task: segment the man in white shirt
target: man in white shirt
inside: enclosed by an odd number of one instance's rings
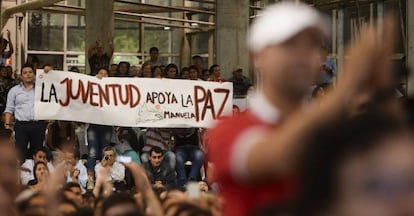
[[[65,152],[65,156],[66,170],[65,174],[66,182],[73,182],[78,183],[81,187],[82,191],[85,191],[88,178],[86,166],[83,164],[82,160],[79,160],[79,158],[76,158],[74,153],[72,152]]]
[[[118,182],[124,182],[125,172],[125,167],[120,163],[116,161],[116,152],[114,148],[112,147],[106,147],[105,149],[104,147],[102,159],[95,167],[95,171],[96,179],[98,179],[101,171],[106,168],[110,169],[109,174],[107,180],[113,183]]]
[[[50,173],[51,172],[55,171],[53,166],[49,161],[48,163],[47,155],[47,151],[43,146],[42,148],[36,149],[33,156],[33,159],[26,159],[25,162],[21,165],[21,169],[20,173],[21,183],[26,186],[29,181],[34,179],[33,169],[35,164],[39,162],[43,162],[47,164]]]

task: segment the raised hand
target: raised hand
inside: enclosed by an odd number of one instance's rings
[[[384,21],[383,32],[377,32],[377,29],[373,25],[363,27],[361,33],[357,39],[348,49],[347,54],[348,58],[345,60],[345,64],[343,72],[339,78],[338,86],[338,90],[345,95],[347,100],[359,96],[369,98],[377,93],[388,89],[393,85],[393,81],[390,57],[394,48],[395,38],[395,19],[391,16],[385,16]],[[382,38],[378,36],[382,34]]]

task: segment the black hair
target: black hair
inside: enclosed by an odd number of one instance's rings
[[[59,205],[66,204],[68,204],[74,207],[76,211],[72,213],[69,213],[68,216],[70,216],[75,215],[78,210],[78,208],[77,204],[73,201],[67,198],[62,194],[61,193],[60,201]]]
[[[36,149],[35,150],[33,154],[33,157],[35,155],[40,151],[44,152],[47,156],[47,154],[48,152],[46,148],[42,146],[43,147],[40,147]]]
[[[34,179],[33,179],[35,184],[39,183],[38,182],[38,179],[36,175],[36,170],[38,166],[42,164],[43,165],[46,167],[47,170],[48,168],[47,164],[41,161],[40,161],[36,163],[33,168],[33,173]]]
[[[67,183],[66,183],[62,189],[64,191],[71,191],[71,188],[78,187],[76,188],[81,188],[80,184],[75,182],[69,182]]]
[[[184,72],[187,71],[189,74],[190,70],[189,72],[189,67],[183,67],[180,72],[179,77],[182,78]]]
[[[153,76],[155,75],[155,71],[158,67],[160,69],[161,73],[163,72],[162,71],[160,67],[159,66],[155,66],[151,68],[152,77]],[[162,75],[163,74],[161,74],[161,75]]]
[[[179,71],[177,65],[173,64],[168,64],[165,69],[165,74],[166,76],[170,68],[175,68],[176,70],[176,78],[178,73],[179,75]]]
[[[80,72],[80,69],[76,66],[72,66],[69,70],[69,71],[76,72]]]
[[[184,71],[189,71],[189,67],[184,67],[181,69],[181,73]]]
[[[149,51],[150,53],[154,51],[157,53],[159,53],[159,49],[156,47],[151,47]]]
[[[211,75],[214,71],[215,66],[216,67],[220,67],[219,66],[218,64],[214,64],[210,66],[209,71]]]
[[[85,198],[89,198],[91,197],[95,199],[96,199],[96,198],[92,191],[87,191],[87,192],[83,194],[84,199]]]
[[[129,195],[125,193],[113,193],[103,201],[102,206],[102,215],[106,215],[104,214],[112,207],[117,205],[130,204],[134,205],[136,208],[136,213],[138,213],[137,216],[143,215],[143,214],[139,209],[139,208],[134,199]]]
[[[129,73],[130,67],[130,63],[125,61],[122,61],[118,63],[117,68],[117,76],[129,76],[128,71]],[[123,64],[127,66],[127,71],[125,75],[120,73],[120,68],[122,64],[123,66]]]
[[[192,60],[198,59],[202,59],[203,58],[199,55],[194,55],[192,58]]]
[[[109,75],[109,69],[106,67],[99,67],[97,70],[98,73],[100,70],[105,70]]]
[[[52,67],[52,68],[54,67],[50,64],[44,64],[42,68],[43,69],[45,69],[47,67]]]
[[[113,155],[116,156],[116,149],[115,148],[111,146],[109,146],[105,147],[102,151],[102,157],[106,151],[111,151],[115,154]]]
[[[34,73],[35,73],[33,65],[31,64],[25,63],[27,64],[24,64],[21,68],[21,75],[23,73],[23,69],[28,67],[31,68]]]
[[[156,146],[154,146],[150,149],[149,154],[151,157],[152,152],[159,153],[162,155],[163,155],[163,151],[160,147]]]
[[[189,71],[193,70],[192,69],[197,71],[197,74],[200,75],[200,72],[198,67],[194,65],[192,65],[189,67]]]
[[[342,118],[332,124],[319,128],[316,134],[311,141],[305,148],[303,152],[300,172],[302,176],[301,181],[302,188],[299,195],[298,202],[298,215],[318,215],[329,208],[332,203],[336,199],[339,180],[338,179],[338,169],[345,160],[345,159],[354,154],[363,154],[372,150],[382,144],[379,141],[393,134],[402,133],[405,131],[405,126],[396,118],[388,114],[376,111],[366,112],[351,118]]]

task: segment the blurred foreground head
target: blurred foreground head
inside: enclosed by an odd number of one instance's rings
[[[12,200],[17,196],[18,190],[18,165],[17,160],[18,156],[16,151],[11,141],[11,130],[7,130],[3,128],[0,128],[0,185],[2,188]]]
[[[325,18],[314,8],[308,5],[290,2],[284,2],[267,7],[254,21],[252,25],[248,41],[248,45],[251,52],[255,68],[263,77],[263,87],[265,92],[270,88],[285,95],[296,98],[301,99],[316,79],[319,72],[321,53],[321,47],[322,41],[330,34],[329,24]]]
[[[11,131],[7,130],[2,127],[0,130],[0,195],[0,209],[1,215],[15,215],[14,201],[19,191],[18,178],[18,167],[17,157],[18,159],[17,153],[10,139],[11,135]]]
[[[303,187],[300,202],[301,215],[362,215],[366,216],[397,215],[414,215],[414,138],[406,126],[393,117],[381,112],[367,112],[349,119],[343,119],[320,130],[313,143],[305,150],[303,158]]]

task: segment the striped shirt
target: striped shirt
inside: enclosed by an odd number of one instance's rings
[[[171,136],[171,132],[170,129],[162,128],[148,128],[146,134],[146,140],[144,148],[143,146],[143,150],[144,152],[148,152],[150,151],[152,147],[157,146],[164,150],[171,150],[169,144]]]

